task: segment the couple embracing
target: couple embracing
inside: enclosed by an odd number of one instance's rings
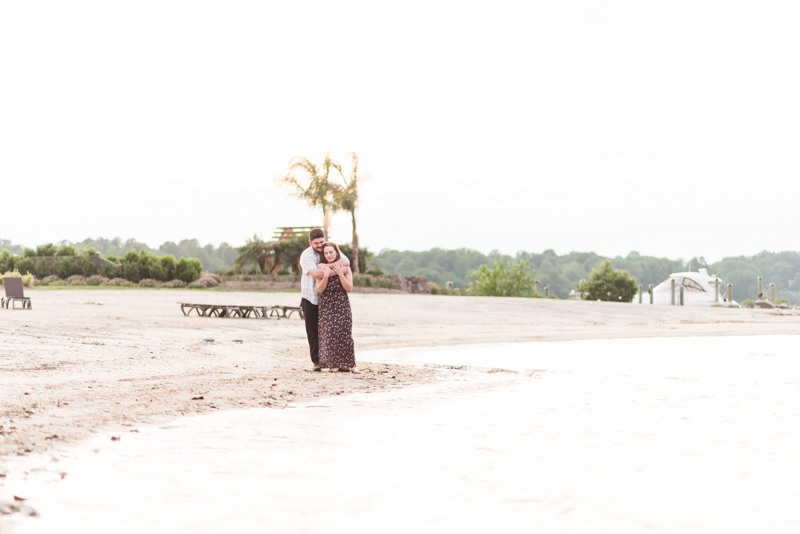
[[[360,373],[356,366],[352,333],[352,314],[347,293],[352,290],[353,282],[349,259],[344,255],[334,243],[326,242],[323,230],[316,227],[309,232],[309,247],[300,256],[300,266],[302,270],[301,287],[301,307],[304,314],[306,329],[314,371],[325,369],[334,372],[338,371]]]

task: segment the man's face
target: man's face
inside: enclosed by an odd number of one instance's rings
[[[322,252],[322,249],[325,242],[325,240],[323,237],[319,237],[312,240],[309,240],[309,242],[314,251],[318,252]]]

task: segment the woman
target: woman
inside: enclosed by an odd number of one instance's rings
[[[325,266],[337,261],[341,256],[338,246],[332,243],[324,243],[320,267],[324,274],[317,284],[317,290],[320,294],[319,305],[319,358],[321,367],[329,369],[333,372],[339,371],[360,373],[356,366],[352,333],[352,315],[348,295],[353,286],[352,273],[344,271],[341,265],[335,264],[332,269]]]

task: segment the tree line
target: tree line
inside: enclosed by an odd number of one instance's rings
[[[442,287],[450,280],[456,287],[467,289],[475,280],[473,276],[483,266],[491,270],[496,261],[505,264],[524,261],[542,287],[549,285],[551,294],[561,298],[567,298],[571,290],[578,290],[580,280],[588,280],[593,270],[599,270],[604,260],[611,260],[614,268],[628,271],[644,287],[661,283],[673,272],[690,271],[707,268],[710,275],[716,274],[727,283],[734,285],[734,299],[757,298],[757,277],[762,276],[766,287],[771,281],[776,284],[777,295],[794,304],[800,304],[800,252],[762,252],[753,256],[729,257],[709,265],[702,256],[688,260],[661,258],[642,255],[634,251],[625,256],[607,257],[591,252],[571,252],[560,256],[550,249],[540,253],[520,252],[513,256],[492,252],[486,255],[471,249],[448,250],[436,248],[427,251],[401,251],[385,249],[375,256],[373,264],[385,272],[407,275],[422,275]]]

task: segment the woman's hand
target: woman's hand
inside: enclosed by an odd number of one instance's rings
[[[342,266],[339,264],[334,264],[333,266],[336,274],[340,276],[341,278],[344,274],[344,271]]]
[[[322,268],[323,276],[326,280],[331,274],[331,270],[330,269],[327,265],[323,265]]]

